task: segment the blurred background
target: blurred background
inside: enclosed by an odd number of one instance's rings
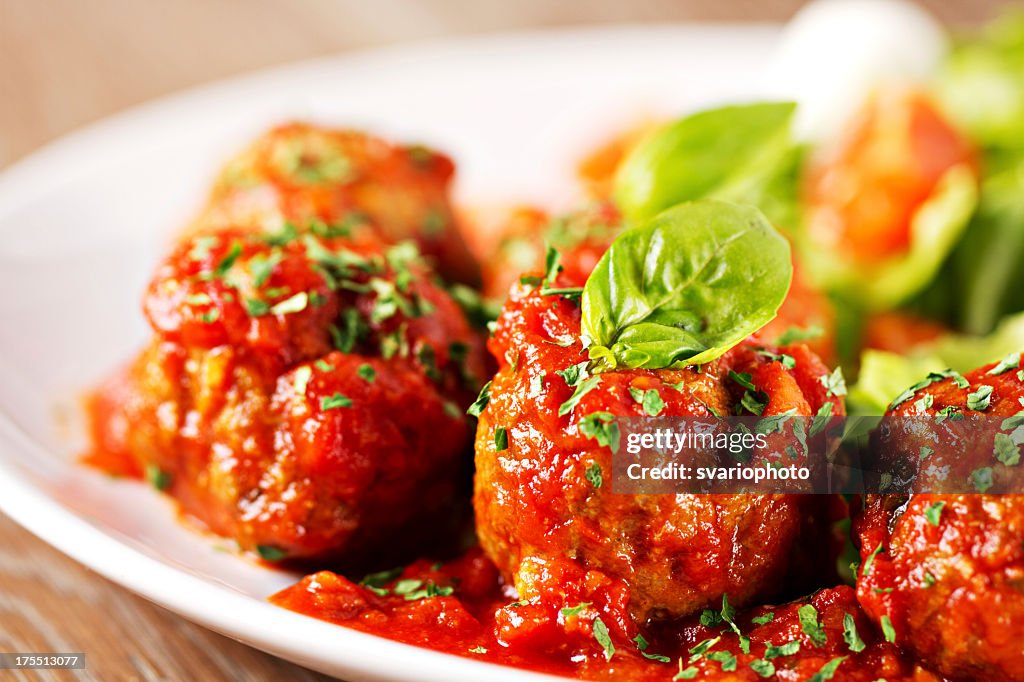
[[[277,64],[356,49],[482,33],[571,26],[696,21],[785,22],[805,3],[798,0],[500,0],[177,0],[163,3],[126,0],[0,0],[0,169],[56,137],[132,105],[194,85]],[[86,679],[313,679],[317,676],[197,627],[125,592],[55,552],[0,515],[0,651],[87,651],[89,667]],[[997,0],[918,0],[946,25],[966,27],[989,20],[1004,3]],[[66,679],[45,673],[38,679]]]
[[[628,22],[732,21],[786,21],[805,3],[798,0],[577,0],[553,2],[546,0],[368,0],[178,0],[160,3],[124,0],[0,0],[0,168],[49,140],[93,120],[145,100],[189,86],[275,64],[350,50],[417,40],[544,27],[614,24]],[[991,17],[1002,3],[997,0],[918,0],[947,25],[972,25]]]

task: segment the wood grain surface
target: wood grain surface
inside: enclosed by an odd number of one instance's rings
[[[798,0],[475,0],[351,0],[177,0],[170,2],[119,0],[0,0],[0,169],[49,140],[89,122],[139,102],[195,84],[278,63],[359,48],[420,39],[547,26],[695,20],[785,21],[803,4]],[[0,515],[0,651],[84,651],[89,669],[72,673],[0,673],[0,680],[209,680],[316,680],[322,677],[195,626],[123,590],[62,556]],[[995,0],[928,0],[922,3],[949,24],[972,24],[991,16],[1001,3]]]

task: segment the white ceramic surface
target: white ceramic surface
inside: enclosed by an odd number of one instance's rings
[[[573,165],[588,147],[640,117],[672,114],[716,101],[741,100],[751,92],[779,31],[774,27],[691,25],[529,33],[419,45],[301,63],[186,92],[121,114],[52,144],[0,174],[0,392],[0,510],[70,556],[149,599],[210,628],[303,665],[352,680],[526,680],[540,676],[397,644],[269,606],[264,598],[296,579],[215,550],[218,542],[195,534],[177,523],[171,504],[139,483],[113,480],[74,463],[82,444],[76,417],[76,396],[137,350],[146,334],[138,303],[147,276],[174,231],[194,212],[220,162],[266,125],[294,117],[365,129],[404,140],[426,142],[449,152],[459,164],[457,199],[469,205],[535,201],[557,208],[574,200]]]

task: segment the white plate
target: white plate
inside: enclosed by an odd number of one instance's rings
[[[312,61],[198,89],[122,114],[55,143],[0,174],[0,394],[0,509],[56,548],[141,595],[207,627],[310,668],[354,680],[539,680],[541,676],[394,643],[269,606],[264,599],[297,577],[263,568],[216,550],[217,543],[179,526],[170,504],[139,483],[113,480],[74,463],[83,443],[76,433],[76,396],[134,353],[147,335],[138,304],[147,276],[174,230],[196,210],[206,186],[223,159],[264,127],[284,119],[301,118],[366,129],[401,139],[427,142],[451,153],[459,165],[458,200],[468,203],[531,201],[564,206],[573,199],[573,165],[585,149],[636,118],[679,111],[748,94],[778,35],[776,27],[691,25],[534,33],[429,44]]]

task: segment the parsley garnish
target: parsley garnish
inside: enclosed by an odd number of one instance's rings
[[[816,647],[821,647],[827,640],[824,630],[818,620],[818,610],[811,604],[804,604],[798,610],[798,617],[803,631],[811,640]]]
[[[773,621],[774,619],[774,612],[768,612],[768,613],[752,618],[751,622],[756,625],[763,625]]]
[[[665,403],[656,389],[650,389],[645,391],[640,389],[630,388],[629,391],[635,402],[641,404],[646,414],[653,417],[659,415],[665,407]]]
[[[357,375],[369,383],[373,383],[376,378],[376,372],[372,365],[368,363],[362,363],[357,370]]]
[[[571,412],[585,395],[592,390],[600,383],[600,376],[592,376],[580,382],[576,387],[575,391],[570,398],[560,405],[558,412],[558,416],[563,416]]]
[[[344,395],[336,392],[331,396],[320,397],[320,406],[321,410],[325,411],[338,408],[345,408],[349,407],[354,403],[351,399]]]
[[[827,401],[820,407],[812,421],[808,432],[810,436],[814,436],[821,432],[829,423],[833,413],[833,402]]]
[[[1004,357],[1004,358],[986,373],[989,375],[998,375],[1017,368],[1020,365],[1021,353],[1017,352],[1015,353],[1011,353]]]
[[[589,482],[593,485],[594,488],[599,488],[603,485],[603,480],[601,468],[598,463],[594,462],[585,470],[585,476]]]
[[[938,501],[929,506],[925,511],[925,516],[928,522],[933,526],[937,527],[939,526],[943,509],[946,505],[946,501]]]
[[[991,467],[982,467],[971,472],[971,479],[977,492],[984,493],[993,486],[993,471]]]
[[[171,486],[172,480],[171,474],[150,463],[145,466],[144,472],[145,480],[155,489],[161,491],[165,491]]]
[[[561,615],[566,618],[577,616],[585,609],[592,604],[589,602],[583,602],[572,607],[565,607],[560,610]]]
[[[862,569],[861,575],[865,577],[869,574],[872,568],[875,557],[883,551],[883,544],[881,542],[871,553],[866,560]]]
[[[596,412],[581,418],[579,425],[579,430],[584,436],[595,439],[599,445],[610,447],[613,452],[617,452],[620,444],[620,430],[618,424],[614,422],[615,416],[608,412]]]
[[[994,438],[994,454],[997,460],[1006,466],[1015,466],[1019,464],[1020,460],[1020,452],[1019,447],[1012,436],[1004,433],[997,433]]]
[[[826,390],[827,396],[842,396],[847,394],[847,389],[841,366],[837,368],[831,374],[820,377],[820,381]]]
[[[801,645],[800,640],[795,640],[780,646],[775,646],[769,643],[766,647],[764,658],[767,660],[794,655],[800,651]]]
[[[606,661],[610,661],[616,651],[610,637],[607,627],[598,616],[593,622],[592,631],[596,640],[603,648]]]
[[[495,452],[501,452],[507,449],[509,441],[507,429],[499,426],[495,428],[494,437]]]
[[[975,391],[968,394],[967,399],[967,407],[972,410],[979,411],[984,411],[990,406],[993,387],[988,385],[982,385]]]
[[[763,659],[758,659],[750,662],[750,668],[762,678],[768,678],[774,676],[776,672],[774,664],[771,661]]]
[[[850,613],[846,613],[843,620],[844,630],[844,640],[851,652],[857,653],[864,650],[866,646],[857,631],[854,617]]]
[[[287,557],[287,552],[280,548],[269,545],[257,545],[256,548],[258,554],[264,561],[275,562],[280,561]]]
[[[477,398],[466,411],[467,414],[474,417],[479,417],[488,404],[490,399],[490,390],[492,382],[488,381],[482,388]]]
[[[896,639],[896,633],[892,623],[888,615],[883,615],[880,620],[881,626],[885,640],[890,643],[895,643]]]
[[[807,682],[824,682],[833,678],[839,666],[846,660],[847,656],[841,656],[833,659],[822,666],[817,673],[810,678]]]

